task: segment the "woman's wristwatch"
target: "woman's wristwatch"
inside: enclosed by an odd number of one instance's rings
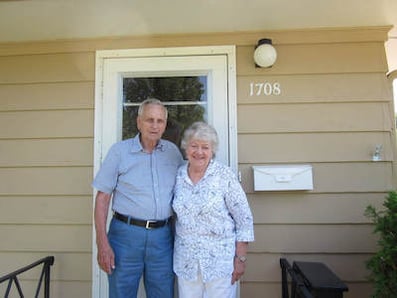
[[[240,262],[245,263],[247,259],[247,257],[243,255],[241,256],[235,255],[235,259],[236,257]]]

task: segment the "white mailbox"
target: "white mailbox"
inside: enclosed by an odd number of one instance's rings
[[[313,190],[313,183],[312,166],[308,165],[271,165],[267,166],[253,166],[254,178],[254,191],[272,191],[295,190]]]

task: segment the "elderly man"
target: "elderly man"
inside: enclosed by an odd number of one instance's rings
[[[170,218],[172,214],[171,203],[177,169],[183,162],[182,156],[176,145],[161,138],[165,130],[167,122],[167,111],[163,104],[158,99],[146,99],[139,107],[137,120],[138,134],[133,138],[121,141],[112,146],[92,184],[97,191],[94,215],[98,253],[97,257],[100,268],[108,274],[110,298],[133,298],[137,296],[140,279],[143,275],[147,298],[173,298],[174,276],[172,269],[173,239]],[[113,215],[108,232],[106,234],[106,221],[111,198]]]

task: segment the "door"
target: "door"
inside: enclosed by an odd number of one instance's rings
[[[180,137],[186,127],[196,120],[202,120],[211,124],[216,128],[219,138],[219,147],[216,158],[236,170],[237,166],[235,75],[235,46],[222,46],[218,47],[202,47],[168,48],[104,51],[97,52],[96,71],[95,128],[94,145],[94,176],[111,145],[117,141],[134,136],[136,132],[135,122],[139,103],[148,97],[154,97],[162,100],[169,112],[168,124],[164,137],[179,145]],[[93,236],[93,297],[107,297],[107,276],[99,269],[96,259],[95,231]],[[140,293],[143,298],[145,293]]]

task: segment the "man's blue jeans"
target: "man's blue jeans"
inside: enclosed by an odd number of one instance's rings
[[[147,298],[173,298],[174,292],[173,253],[173,240],[171,224],[168,224],[161,228],[149,229],[133,225],[129,225],[116,219],[112,219],[109,229],[108,235],[110,244],[115,254],[115,269],[109,276],[109,298],[136,298],[140,279],[143,274],[146,293]]]

